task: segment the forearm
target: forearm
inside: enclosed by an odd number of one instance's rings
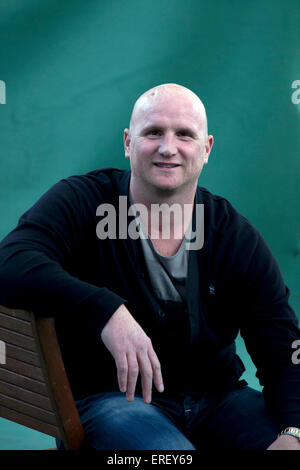
[[[266,450],[300,450],[300,443],[299,439],[293,436],[285,435],[279,435],[277,438]]]
[[[30,310],[39,315],[45,316],[72,315],[76,322],[76,315],[84,314],[85,318],[91,329],[96,328],[99,333],[114,312],[126,300],[109,290],[83,281],[71,275],[57,262],[49,258],[43,253],[33,250],[26,250],[20,251],[16,250],[6,261],[2,261],[0,268],[0,303],[13,308],[22,308]]]
[[[273,375],[272,379],[264,377],[265,379],[263,392],[266,406],[273,419],[277,422],[279,431],[291,426],[300,427],[300,398],[299,394],[300,388],[300,365],[292,364]]]

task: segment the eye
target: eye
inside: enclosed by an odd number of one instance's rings
[[[181,130],[183,131],[179,131],[176,133],[178,137],[186,139],[192,138],[192,136],[190,132],[189,131]]]
[[[158,129],[150,129],[147,133],[148,136],[151,137],[157,137],[162,135],[162,131]]]

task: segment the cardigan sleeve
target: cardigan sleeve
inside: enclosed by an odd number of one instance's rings
[[[263,389],[266,406],[277,423],[280,431],[289,426],[300,427],[300,364],[296,363],[292,358],[294,352],[293,345],[295,341],[299,341],[300,335],[297,318],[288,301],[289,297],[289,291],[284,282],[278,265],[263,237],[254,229],[254,234],[248,226],[247,236],[241,255],[240,263],[246,267],[241,277],[244,309],[240,317],[240,330],[247,349],[257,369],[257,376]],[[249,262],[245,263],[246,245],[255,246]],[[250,242],[250,232],[252,241]]]
[[[5,237],[0,244],[0,303],[8,307],[28,309],[41,316],[72,316],[72,321],[79,320],[81,315],[85,315],[86,325],[92,330],[96,329],[99,334],[113,313],[126,300],[104,287],[94,285],[84,281],[71,274],[76,257],[82,248],[82,243],[88,243],[86,236],[87,231],[95,235],[95,226],[93,217],[85,209],[80,198],[68,180],[61,180],[46,192],[33,207],[22,215],[16,228]]]

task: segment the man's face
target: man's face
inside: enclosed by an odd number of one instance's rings
[[[206,135],[206,118],[191,96],[179,92],[170,94],[159,95],[151,99],[146,100],[135,112],[131,130],[126,129],[124,134],[125,154],[126,158],[130,158],[132,177],[140,189],[147,187],[168,191],[173,191],[191,185],[195,186],[204,164],[206,165],[213,141],[213,137]]]

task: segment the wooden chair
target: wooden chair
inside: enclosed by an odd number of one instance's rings
[[[0,416],[7,419],[62,440],[66,449],[75,450],[79,449],[84,437],[84,433],[65,370],[56,334],[53,318],[36,318],[31,312],[18,309],[12,309],[0,306],[0,338],[2,349],[2,361],[0,361]],[[3,360],[3,347],[5,347],[5,360]]]

